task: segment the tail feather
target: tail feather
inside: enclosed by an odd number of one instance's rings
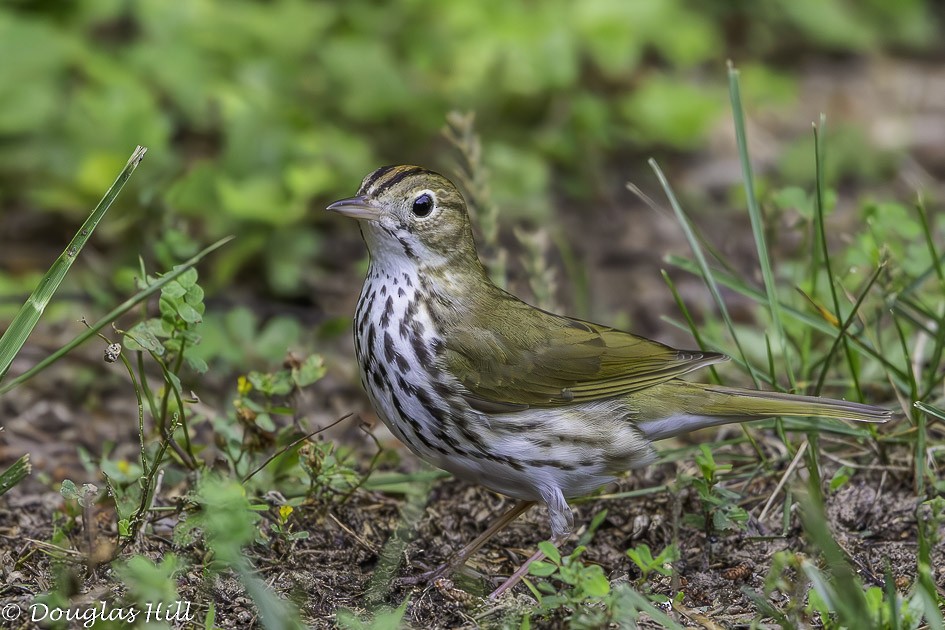
[[[891,419],[892,411],[877,406],[842,400],[687,382],[675,380],[654,387],[654,397],[644,402],[640,415],[639,427],[649,439],[657,440],[717,425],[777,416],[823,417],[865,422],[881,423]],[[673,401],[670,410],[665,403],[669,400]]]

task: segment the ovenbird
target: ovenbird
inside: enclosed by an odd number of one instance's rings
[[[492,283],[478,257],[466,205],[459,191],[446,177],[417,166],[386,166],[365,177],[356,196],[333,203],[327,209],[358,219],[371,259],[354,318],[355,345],[362,383],[379,417],[411,451],[434,466],[521,501],[482,536],[464,548],[450,566],[459,565],[492,534],[537,502],[547,506],[553,542],[560,543],[574,523],[567,499],[584,495],[613,480],[617,474],[655,460],[653,441],[720,424],[774,416],[816,416],[880,422],[890,418],[890,411],[859,403],[682,381],[680,375],[729,358],[717,353],[677,349],[609,327],[547,312],[525,303]],[[527,563],[498,592],[524,574]]]

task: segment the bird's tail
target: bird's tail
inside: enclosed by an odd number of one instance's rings
[[[891,418],[892,412],[877,406],[841,400],[704,384],[673,380],[651,388],[654,397],[644,401],[641,409],[639,427],[650,440],[666,438],[700,429],[723,424],[776,416],[825,417],[867,422],[885,422]]]

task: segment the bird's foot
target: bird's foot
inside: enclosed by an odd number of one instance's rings
[[[539,549],[530,557],[506,580],[487,597],[491,600],[497,599],[517,584],[528,574],[530,566],[535,562],[546,558],[545,554]],[[550,542],[557,548],[568,537],[565,535],[560,535],[552,538]]]
[[[394,583],[398,586],[415,586],[429,584],[442,577],[452,572],[452,564],[448,562],[440,565],[433,569],[417,575],[399,577],[394,579]]]

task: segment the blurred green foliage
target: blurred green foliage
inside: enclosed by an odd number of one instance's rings
[[[303,289],[302,273],[322,247],[312,210],[328,199],[350,193],[362,176],[383,162],[443,163],[435,138],[448,110],[476,110],[488,146],[484,161],[492,169],[495,200],[500,206],[539,218],[547,208],[557,165],[562,167],[565,190],[589,196],[603,159],[628,146],[697,147],[712,123],[725,114],[721,62],[789,53],[800,44],[856,53],[885,45],[921,50],[937,40],[931,4],[924,0],[852,3],[836,0],[746,0],[704,3],[691,0],[554,0],[542,3],[411,0],[391,4],[371,1],[235,0],[58,2],[15,0],[0,7],[0,193],[0,207],[25,207],[71,214],[84,212],[105,189],[135,143],[149,146],[149,162],[134,184],[146,212],[117,223],[112,241],[131,237],[136,247],[169,226],[168,216],[181,217],[200,240],[235,232],[242,237],[207,279],[212,287],[230,282],[247,263],[259,261],[267,283],[277,294],[292,295]],[[792,98],[791,81],[759,71],[759,80],[783,98]]]

